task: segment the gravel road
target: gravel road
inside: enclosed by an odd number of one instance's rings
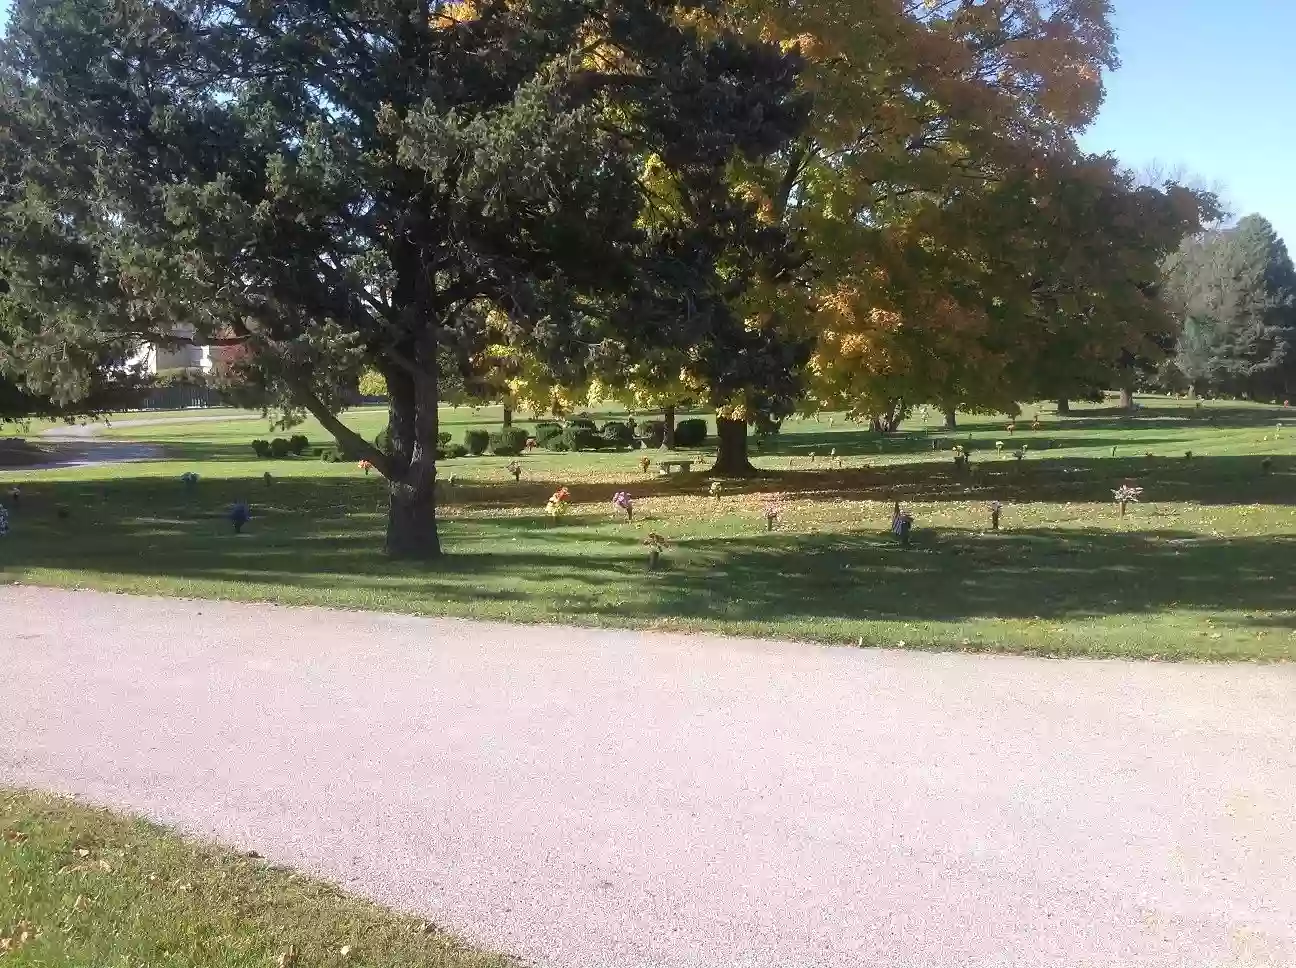
[[[247,605],[148,599],[0,586],[0,784],[43,787],[130,809],[316,873],[546,966],[699,966],[876,968],[1296,965],[1296,668],[1164,665],[859,651],[699,637],[498,625]]]

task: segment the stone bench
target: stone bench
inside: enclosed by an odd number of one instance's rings
[[[659,476],[669,476],[674,472],[673,469],[678,468],[683,473],[690,473],[694,460],[665,460],[658,462]]]

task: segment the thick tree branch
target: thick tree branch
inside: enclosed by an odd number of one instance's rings
[[[139,339],[153,344],[167,346],[220,347],[232,347],[245,345],[251,338],[250,334],[236,337],[185,337],[172,334],[165,334],[145,332],[135,332],[124,334],[130,338]]]
[[[390,457],[343,423],[309,386],[305,381],[292,376],[284,376],[285,382],[292,392],[294,400],[314,416],[328,432],[332,434],[339,445],[347,454],[367,461],[384,477],[391,481],[396,471]]]

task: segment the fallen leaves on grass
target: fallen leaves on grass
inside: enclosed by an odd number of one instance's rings
[[[12,929],[4,934],[0,934],[0,956],[15,953],[27,944],[40,936],[40,931],[29,921],[19,921]]]

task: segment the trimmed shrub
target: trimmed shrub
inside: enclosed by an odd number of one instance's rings
[[[584,428],[597,433],[597,426],[593,419],[587,414],[582,414],[568,419],[566,422],[566,428]]]
[[[252,441],[251,445],[257,457],[261,459],[268,459],[271,455],[271,445],[269,441],[262,439],[257,439]]]
[[[597,433],[590,427],[583,425],[577,426],[568,426],[560,439],[566,444],[566,449],[573,451],[586,451],[599,449],[603,442]]]
[[[536,426],[535,437],[538,445],[552,449],[550,445],[553,441],[561,438],[564,432],[564,428],[560,425],[555,423],[543,423]]]
[[[383,453],[389,455],[393,454],[392,444],[389,430],[385,429],[374,438],[374,446]],[[452,434],[449,432],[439,432],[437,440],[438,445],[438,449],[443,449],[448,448],[452,440]]]
[[[490,444],[490,434],[486,430],[472,429],[465,432],[464,444],[467,452],[474,456],[479,456],[485,453]]]
[[[303,435],[293,435],[289,440],[290,449],[294,456],[302,456],[310,447],[309,439]]]
[[[274,438],[270,444],[270,454],[273,459],[286,459],[291,453],[291,446],[288,440],[281,438]]]
[[[660,448],[664,442],[666,425],[664,420],[657,419],[643,422],[640,426],[640,434],[649,448]]]
[[[470,452],[468,448],[460,444],[456,444],[449,447],[446,452],[449,459],[457,459],[469,456]]]
[[[502,428],[501,430],[491,434],[489,438],[489,449],[492,454],[498,456],[517,456],[523,452],[529,435],[526,431],[519,428]]]
[[[680,447],[697,447],[705,444],[708,434],[708,427],[706,419],[684,419],[677,424],[675,436],[676,445]]]
[[[570,448],[564,436],[561,434],[558,436],[550,439],[546,446],[547,449],[554,452],[568,452]]]
[[[600,434],[604,442],[604,446],[610,449],[629,449],[635,445],[634,433],[628,424],[620,422],[608,422],[603,427]]]

